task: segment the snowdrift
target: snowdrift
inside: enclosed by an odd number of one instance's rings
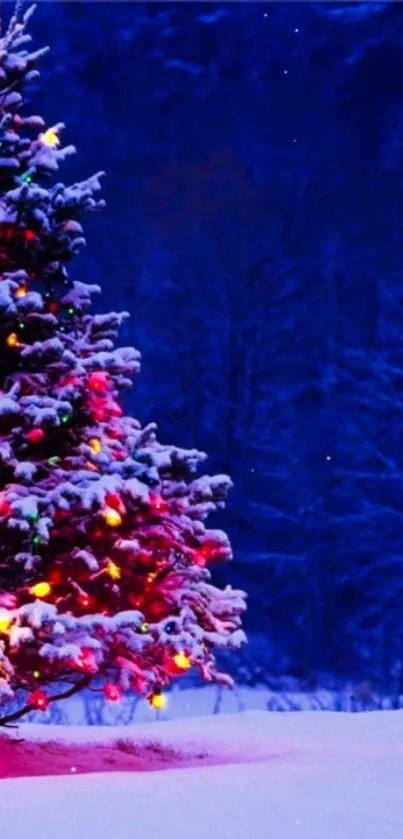
[[[13,777],[0,781],[0,824],[6,839],[21,839],[29,831],[30,839],[111,839],[131,839],[135,836],[148,839],[275,839],[403,839],[403,711],[351,715],[322,712],[278,714],[258,712],[116,728],[24,726],[1,737],[2,773]],[[19,775],[43,775],[48,777],[15,777]]]

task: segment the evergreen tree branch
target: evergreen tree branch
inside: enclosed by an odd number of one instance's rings
[[[93,676],[87,675],[86,676],[67,690],[53,696],[48,696],[48,701],[49,703],[69,698],[79,692],[90,684]],[[34,710],[35,710],[32,705],[27,705],[17,711],[0,718],[0,727],[5,727],[11,722],[24,716]]]

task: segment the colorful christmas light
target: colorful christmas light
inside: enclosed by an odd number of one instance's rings
[[[38,444],[43,440],[45,436],[44,432],[42,428],[32,428],[27,434],[27,438],[30,443],[34,444]]]
[[[112,560],[108,560],[107,567],[107,572],[112,579],[116,580],[121,578],[121,570]]]
[[[81,593],[77,599],[78,604],[81,608],[86,609],[90,608],[93,602],[92,598],[87,594],[85,593]]]
[[[43,144],[51,148],[57,148],[60,144],[60,139],[55,129],[53,128],[48,128],[44,133],[40,135],[40,139]]]
[[[12,621],[12,619],[9,614],[6,610],[0,609],[0,632],[1,634],[5,634],[8,630]]]
[[[165,696],[159,691],[155,691],[154,693],[149,696],[148,700],[151,706],[156,710],[162,710],[166,707],[167,701]]]
[[[0,516],[6,516],[10,513],[11,507],[10,503],[8,502],[4,493],[0,493]]]
[[[105,697],[109,702],[119,702],[121,698],[121,691],[117,685],[113,683],[106,683],[103,689]]]
[[[19,346],[19,342],[17,334],[13,332],[8,335],[6,339],[6,343],[8,347],[13,348]]]
[[[173,656],[173,661],[176,666],[179,670],[185,671],[191,668],[192,664],[191,661],[185,653],[180,652]]]
[[[88,387],[96,393],[103,393],[108,385],[108,377],[106,373],[99,371],[91,373],[88,379]]]
[[[122,522],[122,518],[118,511],[108,506],[102,513],[103,516],[107,524],[111,527],[115,527],[119,526]]]
[[[165,499],[160,495],[156,493],[152,493],[150,499],[153,509],[160,512],[165,510],[167,507],[167,503]]]
[[[38,689],[32,692],[29,697],[29,705],[33,708],[37,710],[46,711],[49,704],[49,700],[47,694],[43,691]]]
[[[95,655],[92,650],[83,650],[80,657],[78,661],[78,666],[83,670],[89,673],[93,673],[93,674],[97,672],[97,665]]]
[[[35,583],[29,590],[30,594],[38,598],[46,598],[51,592],[51,587],[49,583],[45,581]]]

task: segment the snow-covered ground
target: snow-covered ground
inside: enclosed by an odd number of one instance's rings
[[[69,767],[69,776],[18,778],[0,781],[0,823],[3,836],[11,839],[116,839],[333,839],[403,839],[403,711],[348,715],[328,712],[305,712],[282,714],[255,711],[242,714],[222,715],[119,728],[27,726],[6,735],[12,739],[23,736],[29,740],[28,746],[16,743],[8,747],[38,749],[44,766],[54,758],[54,749],[47,741],[56,740],[75,745],[80,761],[83,743],[91,743],[91,753],[103,754],[101,744],[125,741],[125,751],[141,757],[148,753],[148,762],[140,770],[99,774],[80,774],[80,765]]]

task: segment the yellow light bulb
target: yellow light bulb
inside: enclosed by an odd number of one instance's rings
[[[165,696],[160,693],[155,693],[150,696],[149,701],[152,707],[157,710],[163,710],[166,706],[167,701]]]
[[[147,576],[147,582],[151,584],[156,577],[158,575],[154,572],[150,572]]]
[[[16,333],[14,332],[9,334],[6,340],[6,343],[8,347],[15,347],[19,345],[18,337]]]
[[[89,441],[89,445],[93,452],[97,453],[101,452],[102,447],[101,443],[98,438],[91,438]]]
[[[111,578],[116,580],[121,578],[121,571],[119,567],[111,560],[108,560],[107,567],[107,571],[109,575]]]
[[[189,658],[182,652],[179,652],[181,653],[177,653],[174,657],[173,660],[176,666],[182,670],[187,670],[191,668],[191,662]]]
[[[103,516],[106,522],[109,526],[114,527],[118,526],[122,523],[122,519],[118,511],[117,511],[112,508],[108,507],[103,512]]]
[[[48,596],[51,592],[51,588],[50,584],[44,581],[45,582],[40,582],[31,587],[29,593],[39,598],[44,598]]]
[[[11,619],[9,615],[6,610],[0,610],[0,632],[1,634],[5,634],[9,628],[11,623]]]
[[[57,148],[60,144],[60,139],[58,135],[54,129],[50,128],[40,136],[41,142],[51,148]]]
[[[18,298],[22,298],[26,296],[27,292],[27,288],[23,286],[21,286],[17,289],[16,293],[16,297]]]

